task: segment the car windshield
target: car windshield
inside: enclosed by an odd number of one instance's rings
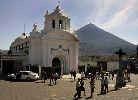
[[[16,73],[13,75],[17,75],[21,73]]]
[[[32,74],[36,74],[34,72],[31,71],[28,73]]]

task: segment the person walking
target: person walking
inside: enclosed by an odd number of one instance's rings
[[[51,73],[50,78],[50,84],[48,85],[52,86],[52,84],[51,84],[53,81],[53,73]],[[54,84],[54,83],[53,82],[53,84]]]
[[[72,70],[70,72],[71,78],[72,80],[73,75],[73,71]]]
[[[90,98],[93,98],[93,96],[95,85],[95,80],[94,76],[92,76],[90,82],[91,93]]]
[[[112,76],[112,81],[114,78],[114,72],[112,70],[111,74]]]
[[[131,82],[130,73],[127,74],[128,82]]]
[[[76,83],[76,90],[77,92],[74,96],[75,99],[77,95],[79,100],[81,95],[80,83],[80,79],[78,77],[78,81]]]
[[[47,79],[47,75],[46,70],[43,75],[43,76],[44,84]]]
[[[109,82],[107,78],[108,77],[105,77],[104,82],[104,87],[105,91],[103,92],[108,93],[108,86]]]
[[[84,80],[85,76],[85,73],[83,72],[81,72],[81,80],[83,78]]]
[[[57,84],[58,74],[57,73],[54,73],[53,77],[55,82],[54,83],[55,86]]]
[[[96,80],[99,80],[99,75],[97,74],[99,74],[97,70],[96,75]]]
[[[74,81],[75,81],[76,75],[76,71],[73,72]]]
[[[105,86],[104,81],[104,76],[102,76],[101,79],[101,93],[99,94],[104,94],[104,84]]]
[[[80,83],[80,87],[81,91],[84,91],[84,96],[85,98],[85,93],[84,82],[83,78],[81,78]]]

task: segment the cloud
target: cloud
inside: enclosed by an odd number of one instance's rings
[[[110,11],[112,7],[116,2],[116,0],[98,0],[94,1],[91,1],[94,3],[95,7],[96,8],[92,8],[95,9],[95,12],[90,12],[87,18],[86,17],[86,21],[90,21],[94,23],[99,23],[103,21],[103,19],[104,21],[106,17],[105,16],[107,15],[108,11]]]
[[[120,11],[113,15],[113,17],[109,20],[101,25],[100,26],[105,29],[111,29],[120,24],[127,20],[127,18],[131,15],[130,11],[132,10],[132,6],[127,6],[129,7],[126,7]],[[128,15],[128,13],[129,13],[129,14]]]
[[[131,20],[135,21],[137,17],[136,13],[138,13],[138,9],[136,3],[137,5],[138,1],[136,0],[121,0],[123,1],[115,0],[104,0],[99,2],[99,0],[96,1],[100,4],[97,4],[97,12],[94,13],[92,12],[91,11],[86,19],[87,22],[89,23],[89,22],[93,23],[102,28],[108,31],[112,30],[114,28],[119,27],[119,26],[124,24],[124,26],[127,22],[131,22]],[[135,19],[131,16],[135,16],[136,17]]]

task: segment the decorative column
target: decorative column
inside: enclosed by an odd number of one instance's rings
[[[61,65],[61,76],[63,76],[64,69],[63,62]]]
[[[41,69],[42,65],[37,66],[39,67],[39,76],[41,79]]]

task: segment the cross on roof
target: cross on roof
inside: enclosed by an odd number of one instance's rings
[[[37,24],[36,23],[33,25],[35,30],[37,28]]]
[[[122,49],[119,49],[119,51],[114,53],[119,55],[119,59],[122,59],[122,55],[123,55],[127,54],[123,52]]]

